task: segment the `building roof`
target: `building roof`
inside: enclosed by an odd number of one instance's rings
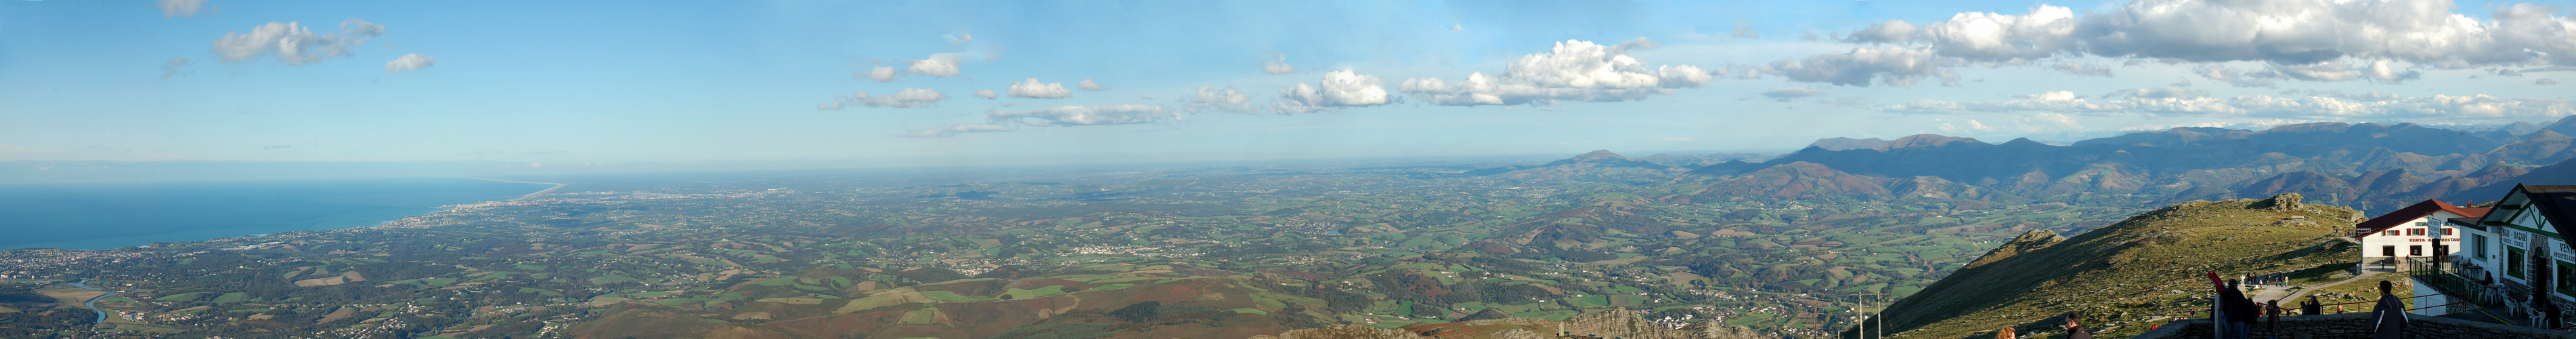
[[[2572,235],[2571,231],[2576,231],[2576,185],[2517,185],[2516,191],[2524,195],[2529,201],[2529,208],[2540,212],[2562,237]]]
[[[2397,226],[2404,225],[2408,222],[2420,219],[2438,211],[2448,212],[2470,218],[2483,217],[2491,208],[2470,208],[2456,206],[2433,199],[2429,199],[2413,205],[2381,215],[2355,225],[2355,229],[2363,231],[2355,238],[2367,237]],[[2576,186],[2567,186],[2571,194],[2576,194]],[[2570,200],[2569,206],[2576,207],[2576,200]]]

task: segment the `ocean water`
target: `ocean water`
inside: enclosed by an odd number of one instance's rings
[[[408,178],[396,179],[78,184],[0,184],[0,249],[42,248],[103,249],[148,245],[154,242],[177,242],[305,230],[338,229],[372,226],[401,218],[437,212],[439,206],[511,199],[553,187],[547,184],[514,183],[460,178]]]

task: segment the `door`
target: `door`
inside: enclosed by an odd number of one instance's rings
[[[2395,246],[2391,245],[2387,246],[2383,246],[2382,257],[2392,257],[2396,256],[2396,251]]]

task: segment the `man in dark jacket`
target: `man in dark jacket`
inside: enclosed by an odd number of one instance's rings
[[[2379,284],[2381,295],[2380,299],[2373,307],[2371,323],[2374,339],[2404,339],[2403,333],[2407,326],[2407,313],[2402,299],[2393,294],[2393,286],[2390,282],[2382,280]]]
[[[2229,281],[2220,292],[2225,319],[2228,325],[2227,339],[2250,339],[2250,324],[2254,323],[2259,318],[2254,301],[2244,295],[2240,289],[2239,281]]]
[[[2081,321],[2082,316],[2079,310],[2075,312],[2070,312],[2065,316],[2066,322],[2066,328],[2069,339],[2093,339],[2093,335],[2088,331],[2082,328]]]
[[[2308,299],[2301,304],[2302,310],[2302,315],[2322,315],[2322,305],[2314,295],[2308,297]]]

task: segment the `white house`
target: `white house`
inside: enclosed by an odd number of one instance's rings
[[[2457,256],[2468,250],[2462,246],[2464,238],[2476,238],[2484,235],[2460,233],[2467,230],[2475,233],[2476,229],[2463,229],[2443,226],[2474,224],[2476,219],[2485,215],[2491,209],[2454,206],[2437,200],[2427,200],[2368,220],[2355,225],[2354,237],[2362,242],[2363,263],[2372,265],[2381,264],[2396,264],[2391,258]]]

